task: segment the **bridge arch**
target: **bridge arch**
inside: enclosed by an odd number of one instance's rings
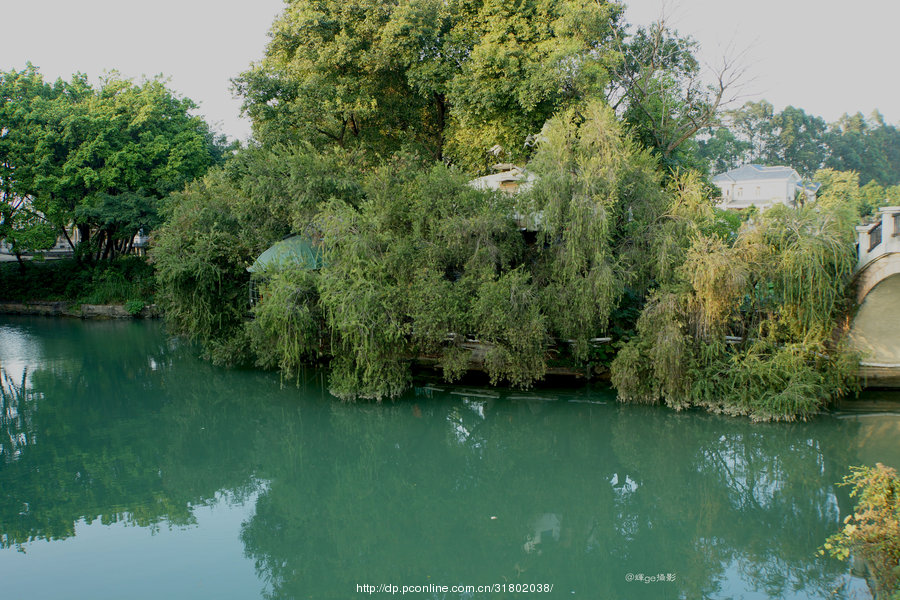
[[[866,385],[886,387],[900,387],[900,312],[896,308],[900,294],[900,207],[886,207],[879,211],[880,219],[871,224],[857,227],[858,259],[854,280],[859,309],[853,320],[849,334],[851,345],[862,354],[859,373]]]
[[[855,277],[857,302],[861,303],[869,292],[880,282],[893,275],[900,273],[900,207],[885,207],[879,210],[879,219],[873,223],[856,227],[858,258]]]

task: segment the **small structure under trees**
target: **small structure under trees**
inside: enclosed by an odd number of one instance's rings
[[[254,304],[260,299],[256,284],[259,279],[269,274],[287,267],[297,267],[313,271],[320,269],[324,263],[324,252],[320,245],[313,241],[308,236],[300,234],[289,236],[277,242],[261,254],[247,270],[251,273],[250,288],[250,305]]]

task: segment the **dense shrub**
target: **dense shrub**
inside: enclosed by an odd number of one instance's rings
[[[874,467],[851,467],[850,475],[845,476],[843,484],[853,486],[850,496],[858,498],[855,512],[845,518],[843,529],[828,539],[820,553],[827,552],[843,561],[853,554],[865,560],[871,570],[880,597],[900,599],[900,481],[895,470],[879,463]]]
[[[95,263],[81,262],[70,259],[39,261],[27,261],[23,268],[13,262],[0,265],[0,300],[17,301],[65,301],[75,304],[122,304],[130,300],[137,300],[147,304],[153,303],[155,292],[155,278],[153,269],[143,257],[125,256],[109,261],[99,261]]]

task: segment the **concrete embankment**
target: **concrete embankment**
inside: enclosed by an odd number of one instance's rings
[[[157,318],[161,316],[161,312],[156,305],[145,306],[139,313],[133,314],[126,310],[125,305],[101,305],[87,304],[75,305],[62,301],[7,302],[0,301],[0,314],[34,315],[45,316],[57,316],[87,319],[116,319],[139,318]]]

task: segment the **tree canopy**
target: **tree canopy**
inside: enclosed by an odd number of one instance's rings
[[[804,177],[811,178],[821,168],[856,172],[862,186],[874,181],[876,185],[889,187],[900,184],[900,130],[895,126],[887,123],[877,110],[867,119],[860,112],[853,115],[845,114],[836,122],[828,124],[822,118],[806,113],[803,109],[789,106],[777,113],[771,103],[762,100],[758,102],[747,102],[742,107],[724,112],[719,125],[706,128],[699,144],[699,154],[716,173],[747,163],[792,166]]]
[[[0,72],[0,121],[3,125],[0,141],[0,187],[3,191],[4,221],[12,224],[7,229],[24,230],[30,225],[51,228],[56,236],[73,223],[80,230],[82,242],[99,256],[108,256],[122,249],[142,226],[148,230],[158,224],[157,202],[225,158],[224,140],[216,136],[201,118],[191,114],[197,105],[171,91],[159,77],[137,85],[114,74],[105,76],[97,87],[91,86],[86,75],[78,74],[69,81],[46,83],[37,68],[29,64],[23,71]]]
[[[309,141],[318,146],[362,147],[382,157],[402,148],[420,151],[434,159],[446,158],[469,169],[480,170],[488,164],[488,149],[500,144],[510,160],[518,160],[526,154],[525,142],[555,111],[602,91],[609,80],[609,68],[617,55],[608,43],[618,26],[621,10],[615,3],[578,0],[535,2],[408,0],[392,4],[370,0],[335,1],[294,0],[272,26],[271,40],[263,60],[236,80],[236,88],[244,98],[244,110],[253,118],[255,134],[263,143]]]

